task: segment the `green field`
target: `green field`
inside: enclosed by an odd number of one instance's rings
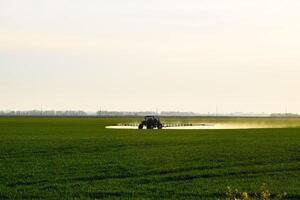
[[[118,123],[139,122],[139,118],[24,118],[0,118],[0,199],[72,199],[76,198],[89,199],[115,198],[130,199],[156,199],[160,198],[179,199],[221,199],[227,186],[232,186],[251,193],[257,192],[262,184],[266,183],[271,192],[288,192],[288,199],[300,199],[300,127],[300,119],[270,119],[246,118],[242,119],[226,118],[170,118],[161,120],[168,122],[197,122],[251,124],[257,124],[279,128],[228,130],[125,130],[105,129],[105,125],[113,125]]]

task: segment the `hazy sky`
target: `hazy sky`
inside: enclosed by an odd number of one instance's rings
[[[38,108],[42,105],[44,109],[72,109],[95,110],[101,108],[108,110],[171,110],[203,112],[214,112],[217,105],[221,112],[285,112],[285,107],[290,112],[300,112],[300,0],[150,0],[4,0],[0,0],[0,110],[16,109],[23,110]]]

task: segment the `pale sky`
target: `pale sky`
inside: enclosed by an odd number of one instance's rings
[[[205,113],[214,112],[217,105],[219,112],[286,112],[300,112],[300,0],[150,0],[0,0],[0,110],[18,110],[39,109],[41,105],[46,109],[64,110],[69,109],[96,110],[101,106],[104,110],[167,110],[190,111]]]

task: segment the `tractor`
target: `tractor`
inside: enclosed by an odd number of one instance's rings
[[[141,129],[143,129],[144,125],[147,129],[152,129],[156,128],[158,129],[162,129],[163,125],[160,121],[160,119],[158,117],[154,116],[145,116],[143,121],[139,124],[138,128]]]

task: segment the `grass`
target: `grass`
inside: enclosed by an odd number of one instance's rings
[[[76,198],[87,199],[119,198],[126,199],[156,199],[160,198],[179,199],[222,199],[228,185],[250,193],[260,191],[260,187],[264,182],[272,193],[278,193],[287,192],[289,199],[300,199],[300,127],[300,119],[266,119],[248,118],[244,119],[234,118],[166,118],[162,121],[173,122],[180,121],[226,123],[257,123],[285,127],[285,128],[228,130],[125,130],[105,129],[105,125],[112,125],[118,123],[135,122],[141,120],[136,118],[0,118],[0,199],[72,199]]]

